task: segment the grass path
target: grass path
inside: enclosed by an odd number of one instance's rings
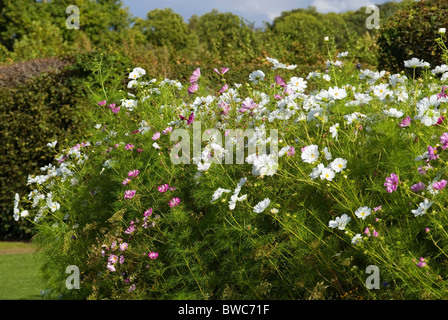
[[[19,242],[0,242],[0,300],[29,300],[42,299],[40,292],[41,288],[39,286],[37,268],[34,257],[34,250],[31,244]]]

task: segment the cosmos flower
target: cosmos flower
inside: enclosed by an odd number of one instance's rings
[[[347,214],[344,214],[340,217],[336,217],[336,219],[334,220],[330,220],[329,223],[329,227],[332,228],[336,228],[336,227],[340,230],[345,230],[345,228],[348,223],[351,219]]]
[[[148,255],[148,257],[153,260],[154,260],[158,257],[158,253],[156,252],[150,252]]]
[[[407,117],[402,120],[399,124],[400,127],[408,127],[410,124],[412,120],[408,115]]]
[[[390,175],[391,176],[386,178],[386,183],[385,181],[384,186],[386,186],[386,191],[390,193],[397,190],[397,186],[399,182],[398,180],[398,176],[395,174],[393,173]]]
[[[355,214],[357,217],[362,219],[365,220],[367,216],[369,216],[371,213],[371,209],[369,207],[365,206],[358,208],[355,212]]]
[[[136,190],[126,190],[124,193],[124,199],[131,199],[135,196],[136,192]]]
[[[197,68],[193,73],[191,77],[190,78],[190,83],[194,85],[195,84],[196,84],[199,79],[201,75],[201,73],[200,68]]]
[[[319,155],[318,146],[316,145],[309,145],[304,148],[302,152],[301,157],[304,162],[312,164],[312,163],[316,162],[319,157],[320,153]]]
[[[443,178],[443,180],[433,183],[433,189],[438,190],[444,189],[447,183],[447,180],[444,180]]]
[[[265,199],[261,201],[254,206],[253,212],[257,213],[261,213],[262,212],[269,206],[271,201],[270,200],[269,198],[265,198]]]
[[[410,187],[413,192],[418,192],[426,188],[425,184],[422,182],[418,182],[420,183],[415,184]]]
[[[171,207],[174,207],[178,205],[178,203],[179,205],[181,201],[180,198],[176,197],[172,198],[169,202],[169,206]]]
[[[128,177],[137,177],[139,173],[139,170],[134,169],[134,170],[129,171],[128,173]]]
[[[252,81],[254,85],[256,85],[261,81],[264,79],[265,75],[263,71],[259,70],[252,72],[249,76],[249,80]]]

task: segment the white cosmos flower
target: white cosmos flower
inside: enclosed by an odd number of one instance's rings
[[[214,193],[212,197],[212,202],[216,201],[217,200],[221,197],[223,193],[229,193],[232,191],[228,189],[218,188]]]
[[[301,157],[304,162],[312,164],[312,163],[316,162],[319,157],[320,153],[319,155],[318,146],[316,145],[310,145],[305,147],[301,155]]]
[[[281,63],[276,59],[268,57],[267,56],[267,60],[271,62],[273,65],[272,69],[274,70],[277,69],[282,69],[293,70],[298,66],[296,65],[292,65],[286,66],[286,64]]]
[[[323,75],[322,77],[324,80],[329,82],[331,79],[331,77],[327,74]]]
[[[361,70],[361,72],[359,75],[359,79],[366,79],[369,85],[370,83],[370,85],[374,84],[374,83],[385,75],[386,71],[376,72],[374,72],[368,69],[364,70]]]
[[[332,181],[335,175],[335,172],[330,168],[324,168],[322,171],[320,176],[321,180],[327,180]]]
[[[313,168],[313,170],[311,174],[309,176],[312,178],[310,179],[315,179],[320,176],[320,175],[325,167],[323,164],[318,164],[317,167]]]
[[[121,105],[127,109],[129,111],[133,111],[134,108],[137,107],[137,102],[136,100],[128,99],[122,99],[121,102],[122,103]]]
[[[255,205],[253,212],[257,213],[261,213],[262,212],[269,206],[271,201],[270,200],[269,198],[266,198],[260,202],[259,203]]]
[[[404,61],[404,66],[406,67],[413,68],[422,67],[426,67],[430,65],[426,62],[422,60],[420,60],[414,57],[415,58],[413,58],[409,60]]]
[[[431,70],[431,73],[434,74],[444,73],[448,71],[448,66],[445,64],[444,64],[440,66],[436,66],[435,69]]]
[[[344,214],[340,217],[336,217],[336,219],[334,220],[329,221],[329,227],[332,228],[336,228],[336,227],[340,230],[345,230],[345,228],[348,223],[351,219],[347,214]]]
[[[325,156],[326,160],[330,160],[332,159],[332,155],[328,149],[328,147],[324,147],[323,151]]]
[[[334,99],[339,100],[345,98],[347,95],[346,90],[342,88],[334,87],[330,88],[328,90],[329,95]]]
[[[265,75],[263,71],[259,70],[252,72],[249,76],[249,80],[253,82],[254,85],[258,84],[258,82],[262,81],[264,79]]]
[[[23,218],[29,216],[29,211],[27,210],[23,210],[20,214],[21,217]]]
[[[360,244],[358,243],[362,242],[362,238],[361,234],[357,233],[359,234],[357,234],[352,238],[351,243],[355,245]]]
[[[129,74],[129,78],[132,79],[137,79],[146,74],[146,71],[143,69],[139,67],[135,68],[134,68],[132,72]]]
[[[440,101],[437,97],[437,95],[433,95],[428,98],[426,97],[421,100],[417,103],[417,116],[414,117],[414,119],[419,119],[425,126],[429,126],[433,125],[437,123],[440,116],[440,112],[438,108]]]
[[[433,203],[434,202],[427,200],[429,199],[424,199],[424,201],[420,203],[417,209],[413,210],[411,210],[415,217],[425,214],[428,209],[430,208]]]
[[[54,148],[56,145],[58,141],[57,140],[50,143],[47,143],[47,147],[52,148]]]
[[[382,112],[388,116],[394,117],[398,118],[403,116],[405,114],[400,110],[395,109],[397,108],[390,108],[389,110],[385,110]]]
[[[339,127],[339,123],[336,123],[330,127],[329,130],[332,135],[332,138],[337,139],[338,137],[338,132],[337,128]]]
[[[287,84],[291,89],[297,92],[303,92],[307,86],[307,81],[300,77],[292,77],[288,83]]]
[[[337,158],[332,162],[331,162],[329,166],[336,172],[340,172],[344,170],[346,168],[347,160],[346,160],[342,158]]]
[[[355,215],[359,218],[365,220],[365,218],[371,214],[371,209],[368,207],[364,206],[359,208],[355,211]]]

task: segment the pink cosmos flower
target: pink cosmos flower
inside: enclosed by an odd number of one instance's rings
[[[214,71],[218,74],[222,75],[226,73],[226,72],[230,70],[231,69],[227,68],[221,67],[221,71],[220,71],[216,68],[212,70]]]
[[[420,182],[415,184],[410,187],[413,192],[418,192],[426,188],[425,184],[422,182]]]
[[[151,208],[147,210],[146,210],[143,215],[145,217],[151,216],[153,212],[153,209]]]
[[[196,84],[196,83],[199,79],[201,75],[200,68],[197,68],[193,73],[191,77],[190,78],[190,83],[192,84]]]
[[[137,177],[139,173],[139,170],[134,169],[134,170],[129,171],[128,174],[129,177]]]
[[[181,202],[180,198],[176,197],[174,198],[172,198],[169,202],[169,206],[172,207],[176,206]]]
[[[437,148],[433,148],[432,146],[428,146],[428,155],[430,160],[434,160],[440,157],[439,156],[437,153]]]
[[[135,146],[131,144],[127,144],[125,147],[125,150],[132,150],[134,147]]]
[[[370,230],[367,226],[365,230],[364,229],[364,234],[367,234],[365,235],[370,236]]]
[[[193,123],[194,122],[195,116],[193,112],[192,112],[189,117],[187,121],[187,125],[189,125]]]
[[[122,255],[120,255],[119,259],[119,263],[122,264],[124,263],[125,259],[126,258]]]
[[[154,140],[154,141],[159,139],[161,135],[159,132],[157,132],[152,136],[152,140]]]
[[[131,179],[129,178],[125,178],[122,183],[124,185],[128,185],[131,181]]]
[[[416,266],[421,268],[426,266],[427,265],[425,261],[424,263],[424,259],[422,256],[419,260],[419,261],[416,265]]]
[[[128,248],[128,244],[125,242],[123,243],[121,243],[119,247],[120,251],[124,251]]]
[[[395,174],[393,173],[390,175],[391,176],[386,178],[386,183],[385,181],[384,186],[386,186],[386,191],[390,193],[397,190],[397,186],[399,182],[398,180],[398,176]]]
[[[135,196],[136,192],[136,190],[126,190],[124,193],[124,199],[131,199]]]
[[[399,124],[400,127],[408,127],[410,124],[412,120],[408,115],[407,117],[402,120]]]
[[[439,92],[437,95],[437,98],[438,100],[442,98],[446,98],[448,96],[445,92],[446,86],[442,86],[442,90],[440,94]]]
[[[279,76],[275,76],[275,78],[276,84],[282,87],[286,87],[287,86],[284,80]]]
[[[222,110],[223,114],[227,115],[230,111],[230,104],[223,101],[221,101],[218,103],[218,107]]]
[[[373,209],[374,211],[375,212],[376,212],[382,209],[382,208],[381,204],[380,206],[378,206]]]
[[[290,147],[287,153],[288,156],[294,156],[295,154],[295,149],[294,147]]]
[[[107,265],[107,269],[112,272],[115,272],[116,270],[113,264],[109,263]]]
[[[290,95],[294,93],[294,91],[291,87],[287,86],[286,85],[284,92],[286,93],[284,94]]]
[[[135,225],[133,224],[131,224],[125,231],[126,234],[133,234],[135,231]]]
[[[192,94],[198,91],[199,87],[199,85],[198,84],[194,84],[188,88],[187,92],[190,94]]]
[[[111,254],[108,258],[108,262],[111,264],[115,264],[118,260],[118,256],[117,256],[113,254]]]
[[[376,237],[380,236],[379,235],[379,234],[375,229],[373,232],[373,236]]]
[[[120,106],[117,107],[112,109],[111,109],[114,114],[115,112],[115,114],[119,113],[120,109]]]
[[[242,106],[239,110],[239,112],[243,113],[249,110],[251,110],[257,107],[258,106],[252,99],[248,98],[242,103]]]
[[[167,133],[171,133],[173,129],[173,127],[171,126],[169,127],[168,127],[162,131],[162,134],[166,135]]]
[[[433,183],[433,189],[439,190],[444,189],[447,183],[447,180],[443,180]]]
[[[158,257],[158,253],[156,252],[150,252],[148,255],[148,257],[153,260],[154,260]]]
[[[229,86],[228,88],[228,84],[226,84],[220,89],[219,93],[223,93],[228,90]]]
[[[129,289],[128,291],[129,293],[135,291],[136,287],[135,284],[132,284]]]
[[[158,191],[162,193],[166,192],[169,188],[169,185],[168,184],[164,184],[160,186],[158,186]]]
[[[113,103],[109,105],[108,104],[107,108],[112,109],[116,107],[116,105],[117,104]]]
[[[99,106],[104,106],[106,104],[106,100],[102,101],[101,101],[97,103]]]
[[[444,149],[444,150],[448,148],[448,133],[446,132],[441,135],[439,139],[440,139],[441,143],[443,144],[442,149]]]
[[[139,153],[143,152],[143,149],[142,148],[138,148],[135,150]]]
[[[445,118],[446,117],[441,116],[443,117],[439,117],[437,123],[434,125],[437,126],[441,124],[442,124]]]

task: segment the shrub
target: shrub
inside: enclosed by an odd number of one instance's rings
[[[11,198],[18,191],[25,197],[31,190],[27,185],[27,172],[31,172],[43,166],[53,159],[54,153],[52,149],[47,147],[47,143],[57,140],[64,144],[75,140],[81,135],[85,135],[85,126],[88,119],[86,104],[88,93],[103,89],[88,84],[88,80],[94,70],[94,66],[101,58],[100,54],[94,53],[88,53],[64,60],[55,58],[38,59],[4,66],[0,66],[0,99],[2,103],[0,107],[0,135],[2,139],[2,144],[0,148],[0,166],[2,173],[0,179],[0,239],[29,239],[32,234],[31,224],[24,222],[17,223],[12,219]],[[120,64],[124,58],[114,55],[103,55],[102,62],[109,69],[116,68],[124,68],[130,61]],[[113,86],[117,79],[122,83],[123,78],[118,72],[111,75],[104,75],[107,85]]]
[[[186,93],[191,84],[154,78],[138,67],[128,75],[136,81],[108,90],[103,75],[111,72],[96,67],[97,92],[89,103],[92,115],[89,133],[76,144],[63,144],[57,151],[56,176],[49,165],[43,168],[43,176],[32,181],[36,191],[29,200],[17,203],[17,213],[29,209],[30,215],[20,218],[36,221],[36,243],[40,248],[49,293],[71,299],[354,299],[447,299],[446,259],[448,247],[445,179],[448,136],[443,107],[448,101],[440,80],[425,73],[421,83],[399,74],[360,72],[350,62],[349,54],[340,57],[342,64],[328,66],[328,75],[313,73],[305,80],[295,71],[277,65],[259,66],[264,72],[251,75],[252,80],[222,93],[203,74],[197,80],[200,88],[194,93]],[[254,129],[247,142],[242,138],[245,162],[241,164],[223,162],[223,139],[230,129]],[[69,265],[77,265],[82,273],[80,290],[67,290],[65,269]],[[366,267],[376,265],[381,273],[378,291],[366,288]],[[179,133],[191,137],[200,133],[200,154],[195,154],[194,141],[180,139]],[[270,154],[249,152],[255,141],[259,150],[269,147]],[[190,163],[176,163],[176,155],[183,158]],[[337,53],[330,52],[327,60],[335,61]],[[219,76],[227,80],[231,70]],[[200,120],[201,129],[194,131]]]
[[[446,61],[442,60],[443,53],[442,48],[433,40],[437,35],[439,28],[445,28],[448,24],[448,2],[441,0],[423,0],[414,3],[392,15],[382,27],[378,40],[379,51],[378,56],[379,68],[389,70],[392,72],[398,72],[404,69],[403,61],[410,59],[414,57],[425,60],[432,65],[439,65]]]

